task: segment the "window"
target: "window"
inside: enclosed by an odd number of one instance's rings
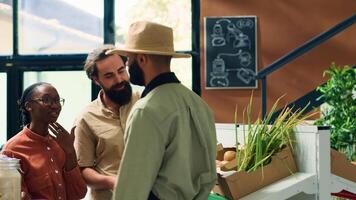
[[[19,50],[20,54],[52,54],[85,53],[103,43],[103,1],[97,0],[86,1],[82,0],[43,1],[31,1],[23,0],[19,2]]]
[[[1,150],[1,146],[6,142],[7,138],[7,122],[6,118],[7,110],[6,104],[7,98],[7,78],[6,73],[0,73],[0,97],[1,95],[0,102],[0,111],[1,109],[0,116],[0,148]]]
[[[143,20],[155,22],[163,24],[173,28],[174,34],[174,45],[176,51],[192,51],[192,29],[191,31],[192,24],[191,20],[192,16],[191,7],[191,0],[154,0],[156,1],[148,0],[133,0],[129,1],[121,0],[117,0],[115,6],[116,6],[115,11],[116,17],[115,21],[116,25],[116,42],[119,46],[125,43],[125,35],[127,32],[130,24],[136,21]],[[173,72],[175,72],[178,78],[183,84],[189,88],[192,88],[192,59],[179,58],[181,59],[172,59],[171,68]]]
[[[192,59],[190,58],[182,58],[178,59],[172,59],[171,64],[171,69],[176,75],[183,85],[187,86],[186,87],[191,89],[192,87]]]
[[[24,89],[30,85],[37,82],[47,82],[52,84],[57,90],[61,98],[65,98],[65,102],[58,120],[59,123],[69,131],[74,123],[75,118],[79,113],[91,100],[91,81],[87,77],[84,71],[61,71],[51,72],[48,71],[44,72],[24,72]]]
[[[8,55],[12,54],[13,49],[12,47],[13,35],[12,26],[13,22],[12,15],[12,1],[10,0],[0,0],[0,28],[1,26],[0,33],[0,55]]]
[[[190,0],[132,0],[128,1],[120,0],[111,1],[93,0],[89,1],[85,0],[38,0],[34,1],[24,0],[0,0],[0,110],[0,146],[6,139],[6,132],[10,138],[19,131],[18,109],[14,101],[8,102],[7,99],[18,99],[21,92],[19,85],[23,84],[24,88],[35,82],[43,81],[51,83],[56,87],[59,93],[66,101],[58,120],[66,129],[70,129],[78,112],[97,95],[98,88],[91,88],[91,82],[81,69],[87,53],[106,42],[120,44],[124,44],[124,35],[132,22],[139,20],[147,20],[157,22],[172,27],[174,32],[174,40],[175,50],[192,54],[193,58],[172,59],[171,67],[183,84],[189,88],[194,88],[194,92],[200,93],[200,81],[191,80],[193,76],[199,76],[199,41],[191,41],[199,38],[199,32],[192,32],[192,27],[198,26],[199,16],[192,9],[199,9],[199,2]],[[19,20],[13,21],[13,10],[15,10]],[[136,90],[142,91],[144,87],[132,86]],[[115,35],[111,33],[115,28]],[[195,20],[192,25],[192,16]],[[115,2],[115,8],[113,8],[113,2]],[[11,85],[6,84],[10,81]]]
[[[139,20],[143,20],[155,22],[163,24],[173,28],[174,32],[174,42],[175,50],[178,51],[184,50],[185,51],[190,51],[192,42],[191,39],[192,32],[191,27],[191,0],[154,0],[156,1],[148,0],[133,0],[129,1],[121,0],[117,0],[115,6],[116,4],[115,14],[116,12],[116,17],[115,21],[117,29],[116,31],[117,35],[116,42],[121,44],[124,43],[124,36],[127,31],[130,24],[134,22]]]

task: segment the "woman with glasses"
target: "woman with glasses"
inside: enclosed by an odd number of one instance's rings
[[[57,91],[51,84],[42,82],[34,84],[25,89],[21,98],[18,102],[22,117],[23,125],[23,130],[7,142],[4,147],[2,153],[10,157],[14,157],[20,159],[22,179],[22,186],[21,190],[23,199],[58,199],[62,200],[67,199],[71,200],[84,198],[87,190],[86,185],[81,176],[77,161],[76,154],[73,146],[74,138],[74,127],[69,134],[57,121],[62,107],[64,103],[64,99],[60,98]],[[52,132],[53,136],[49,133]]]

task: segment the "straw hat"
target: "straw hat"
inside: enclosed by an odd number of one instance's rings
[[[126,43],[124,48],[118,48],[109,51],[105,54],[117,54],[125,56],[129,53],[137,53],[159,55],[166,55],[171,56],[174,58],[186,58],[190,57],[190,54],[177,53],[174,51],[173,36],[173,32],[172,28],[155,23],[150,22],[146,21],[139,21],[131,24],[128,32],[126,36]]]

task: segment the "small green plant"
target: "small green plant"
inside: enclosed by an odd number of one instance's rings
[[[338,197],[332,197],[333,200],[349,200],[344,198]]]
[[[245,130],[245,126],[243,126],[244,140],[244,144],[241,150],[237,150],[236,156],[237,166],[237,171],[243,171],[250,172],[266,165],[271,161],[271,157],[285,147],[290,147],[293,151],[293,142],[292,135],[294,128],[308,118],[317,113],[314,112],[307,115],[303,115],[306,107],[293,112],[292,108],[284,107],[282,111],[273,123],[271,122],[272,114],[276,111],[278,103],[282,97],[277,100],[272,107],[268,115],[263,119],[258,118],[256,121],[252,122],[251,118],[252,102],[252,94],[247,109],[247,130]],[[245,110],[243,113],[243,124],[245,124]],[[236,122],[237,110],[235,108],[235,124]],[[239,143],[237,136],[237,130],[236,133],[237,148]]]
[[[331,147],[346,154],[347,159],[351,161],[355,160],[356,156],[355,143],[356,145],[356,68],[353,68],[347,65],[342,67],[332,63],[329,69],[324,72],[324,76],[327,75],[331,78],[323,85],[316,89],[322,93],[321,99],[322,97],[327,105],[325,110],[322,114],[322,118],[316,121],[316,125],[327,125],[331,127]]]

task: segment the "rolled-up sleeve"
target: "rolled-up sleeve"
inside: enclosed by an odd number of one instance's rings
[[[91,132],[86,123],[86,122],[82,119],[75,123],[76,128],[75,129],[75,137],[74,146],[77,154],[78,162],[79,166],[84,167],[90,167],[94,165],[95,155],[95,151],[96,147],[95,146],[94,139],[92,136]]]
[[[63,171],[64,182],[67,183],[66,185],[67,199],[70,200],[74,200],[81,199],[85,197],[87,191],[87,187],[86,184],[83,179],[78,165],[76,167],[69,171]]]

